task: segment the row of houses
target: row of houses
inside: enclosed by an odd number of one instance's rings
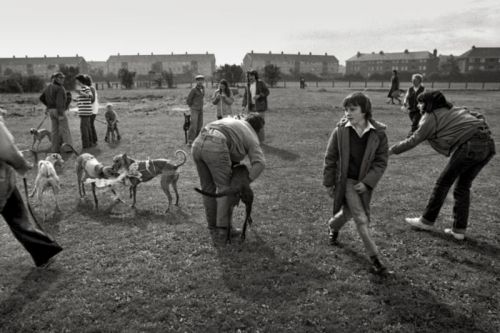
[[[369,53],[358,53],[354,56],[346,60],[346,74],[360,74],[365,77],[369,77],[374,74],[389,72],[393,70],[427,74],[440,71],[446,64],[453,55],[438,55],[436,48],[432,53],[427,51],[410,52],[406,50],[399,52],[386,53],[382,51]],[[464,74],[479,71],[496,72],[500,71],[500,47],[473,47],[461,55],[454,58],[458,66],[460,73]]]
[[[0,76],[8,76],[13,73],[19,73],[25,75],[35,75],[46,78],[64,66],[78,67],[82,73],[101,71],[105,75],[111,73],[117,74],[120,69],[125,68],[139,75],[148,75],[153,72],[171,71],[175,75],[183,75],[190,77],[196,74],[203,74],[210,79],[217,68],[215,55],[208,52],[204,54],[161,54],[113,55],[109,57],[107,61],[86,61],[82,56],[68,57],[24,57],[0,58]],[[358,53],[346,61],[345,74],[352,74],[358,73],[365,77],[394,70],[427,74],[438,71],[451,56],[438,55],[436,49],[432,52],[424,51],[412,52],[405,50],[401,52]],[[329,79],[338,75],[342,67],[336,57],[326,53],[322,55],[305,54],[273,53],[255,53],[251,51],[244,56],[242,65],[244,70],[255,69],[261,72],[265,66],[270,64],[278,66],[283,74],[295,76],[307,74],[312,74],[319,78]],[[500,47],[473,47],[456,59],[461,74],[476,71],[484,71],[495,72],[500,71]]]

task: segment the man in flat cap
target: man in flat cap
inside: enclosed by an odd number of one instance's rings
[[[46,88],[40,97],[40,101],[47,107],[47,112],[50,118],[51,122],[52,146],[51,151],[54,153],[60,153],[61,140],[60,131],[60,126],[59,122],[65,120],[66,100],[67,97],[65,89],[63,86],[65,76],[60,72],[56,72],[51,76],[52,81]]]
[[[190,108],[191,120],[190,127],[188,133],[188,146],[191,147],[194,140],[200,132],[203,126],[203,108],[205,92],[204,83],[204,75],[198,75],[195,77],[196,83],[195,88],[192,88],[187,98],[187,104]]]

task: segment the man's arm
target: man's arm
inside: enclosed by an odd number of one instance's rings
[[[267,97],[269,94],[270,93],[268,88],[264,82],[263,81],[259,81],[260,87],[259,95],[263,97]]]
[[[331,187],[335,185],[336,176],[337,172],[337,166],[339,154],[338,147],[338,137],[337,139],[338,131],[338,126],[332,132],[328,142],[327,147],[325,154],[323,172],[323,185],[327,187]]]
[[[190,107],[192,106],[195,92],[194,87],[190,92],[186,100],[188,106]]]
[[[14,139],[12,135],[5,125],[3,121],[0,116],[0,145],[3,147],[0,151],[0,160],[4,161],[15,169],[19,174],[23,175],[31,168],[30,164],[26,161],[20,152],[17,148],[14,143]]]
[[[388,164],[388,141],[387,136],[384,132],[381,136],[380,141],[375,153],[375,156],[367,173],[365,177],[360,181],[363,183],[373,189],[377,184],[383,175]]]
[[[422,117],[418,129],[408,138],[390,147],[389,152],[391,154],[399,154],[409,150],[413,148],[422,142],[429,138],[436,132],[437,124],[435,120],[435,116],[430,113],[425,113]]]
[[[59,86],[56,92],[56,109],[58,113],[59,116],[63,116],[66,109],[66,92],[64,88],[65,87]]]
[[[249,140],[248,157],[250,161],[251,165],[249,172],[249,177],[251,181],[254,181],[262,172],[265,168],[265,157],[262,149],[257,138],[256,141],[253,138]]]

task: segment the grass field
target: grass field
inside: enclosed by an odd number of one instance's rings
[[[133,211],[125,204],[108,210],[112,199],[100,193],[101,209],[94,211],[91,201],[79,201],[74,171],[74,157],[68,157],[61,176],[64,184],[60,201],[63,212],[50,218],[43,224],[65,249],[49,269],[35,269],[29,256],[14,239],[5,223],[0,223],[0,332],[218,332],[500,332],[500,240],[499,207],[500,162],[496,156],[473,184],[472,204],[467,242],[459,243],[444,236],[441,229],[451,225],[451,195],[442,211],[435,232],[419,232],[410,229],[403,221],[405,216],[417,216],[422,211],[434,182],[447,160],[424,144],[405,154],[392,157],[386,172],[376,191],[372,206],[372,232],[386,262],[396,274],[384,280],[370,275],[362,244],[352,224],[347,225],[340,237],[343,247],[334,248],[327,245],[326,221],[331,215],[332,203],[321,184],[323,155],[330,132],[343,113],[339,105],[347,90],[309,88],[305,89],[271,89],[270,108],[267,118],[266,170],[253,186],[256,196],[252,225],[245,243],[224,244],[223,240],[212,236],[206,227],[201,199],[193,189],[199,182],[191,159],[182,167],[180,182],[181,206],[165,215],[166,198],[159,187],[159,178],[138,187],[137,210]],[[111,147],[103,142],[105,126],[98,123],[99,149],[93,151],[100,161],[109,163],[115,154],[126,152],[136,158],[173,158],[175,149],[184,148],[182,105],[187,89],[170,90],[103,91],[99,100],[116,102],[123,139],[119,146]],[[11,112],[6,121],[22,150],[30,145],[29,128],[37,125],[43,117],[35,95],[1,95],[0,106]],[[446,94],[454,103],[476,109],[485,114],[493,130],[496,142],[500,141],[500,114],[496,106],[500,92],[453,91]],[[398,107],[385,104],[385,92],[369,92],[373,101],[375,118],[388,125],[388,136],[391,143],[405,137],[409,127],[409,119]],[[75,145],[80,149],[78,117],[71,116],[70,121]],[[205,122],[215,119],[215,109],[207,107]],[[242,221],[243,207],[238,207],[234,221]],[[36,175],[33,170],[29,176],[30,185]],[[34,202],[35,211],[41,212],[39,203]]]

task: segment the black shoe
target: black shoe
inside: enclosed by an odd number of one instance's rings
[[[329,244],[333,246],[338,246],[339,244],[338,240],[339,232],[335,230],[332,230],[329,226]]]
[[[39,268],[46,268],[50,266],[55,260],[55,256],[60,252],[62,251],[62,247],[58,247],[53,249],[53,253],[48,257],[41,261],[34,262],[36,263],[34,264]]]
[[[372,256],[374,257],[370,257],[372,264],[370,270],[371,273],[373,274],[380,275],[384,275],[388,272],[386,267],[380,262],[377,256]]]
[[[235,228],[231,228],[230,236],[233,237],[239,236],[241,233],[241,229]],[[217,228],[219,235],[224,236],[228,235],[227,234],[227,228],[225,227],[217,227]]]

